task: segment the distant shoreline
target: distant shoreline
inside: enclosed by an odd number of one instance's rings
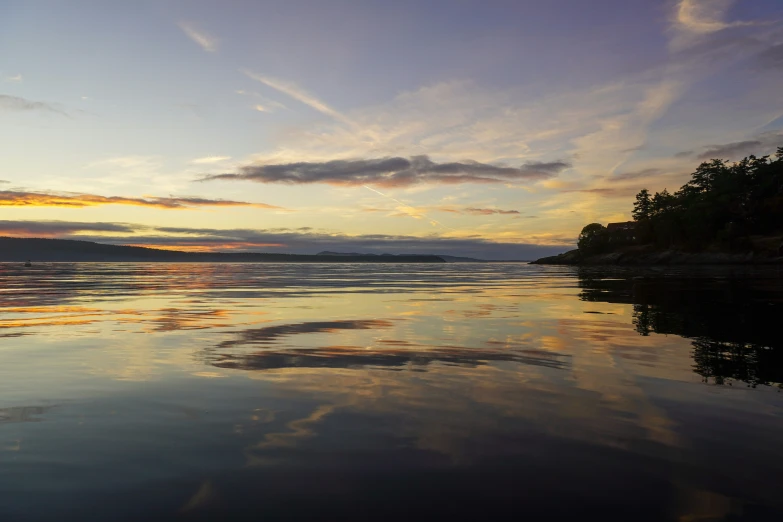
[[[126,262],[130,263],[145,262],[176,263],[373,263],[377,264],[424,263],[530,263],[530,260],[486,260],[448,255],[386,254],[343,253],[326,251],[316,254],[247,253],[194,252],[176,251],[134,246],[102,244],[90,241],[38,238],[24,238],[0,237],[0,263],[23,263],[29,260],[33,263],[66,262]]]
[[[0,262],[12,262],[23,263],[28,260],[34,263],[53,262],[159,262],[218,263],[222,262],[235,263],[447,263],[444,259],[434,255],[317,255],[270,253],[231,253],[189,252],[157,249],[142,247],[104,244],[86,241],[39,238],[20,238],[0,237]]]

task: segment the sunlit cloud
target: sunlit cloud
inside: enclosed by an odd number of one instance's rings
[[[437,206],[429,207],[421,207],[422,212],[427,211],[432,211],[456,214],[465,215],[483,216],[496,215],[519,215],[521,211],[515,210],[508,210],[493,208],[480,208],[470,207],[464,208],[444,206]],[[386,208],[366,207],[361,209],[364,212],[388,212],[399,211],[400,207],[394,209]]]
[[[195,197],[153,197],[135,198],[114,196],[110,197],[88,194],[11,191],[0,191],[0,206],[31,207],[66,207],[77,208],[104,205],[128,205],[159,208],[160,209],[190,209],[204,207],[252,207],[279,210],[283,209],[280,207],[263,203],[254,203],[226,200]]]
[[[277,101],[264,96],[257,92],[242,90],[236,90],[235,93],[244,96],[250,97],[255,99],[259,102],[252,107],[256,110],[263,112],[273,112],[277,109],[287,109],[287,106]]]
[[[23,78],[21,74],[15,74],[17,75],[6,77],[5,80],[6,82],[13,83],[19,83],[23,82]]]
[[[177,24],[187,36],[201,47],[205,51],[210,52],[214,52],[218,49],[219,40],[202,29],[198,28],[194,23],[187,21],[182,21]]]
[[[723,30],[734,26],[753,25],[753,22],[740,21],[726,22],[725,17],[730,7],[734,4],[736,0],[678,0],[675,11],[675,23],[678,28],[698,34],[707,34]]]
[[[199,165],[220,163],[231,159],[231,156],[207,156],[203,157],[194,159],[189,163]]]
[[[469,183],[532,182],[553,177],[570,167],[570,163],[564,161],[544,162],[529,162],[517,167],[498,166],[471,161],[444,163],[433,162],[426,156],[415,156],[410,158],[396,157],[356,160],[337,160],[318,163],[310,162],[270,165],[248,165],[240,168],[238,173],[215,174],[204,177],[201,181],[222,180],[242,180],[266,183],[301,184],[324,183],[339,185],[355,186],[371,184],[383,187],[404,187],[420,183],[458,184]]]

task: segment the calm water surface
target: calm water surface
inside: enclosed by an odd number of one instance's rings
[[[773,268],[603,270],[506,264],[424,265],[166,264],[41,264],[31,269],[0,263],[0,521],[50,520],[391,519],[420,520],[783,520],[783,334],[783,271]]]

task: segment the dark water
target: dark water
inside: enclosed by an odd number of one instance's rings
[[[587,270],[514,264],[460,265],[245,265],[50,264],[29,269],[0,263],[0,520],[348,520],[753,520],[783,520],[783,272],[774,268]]]

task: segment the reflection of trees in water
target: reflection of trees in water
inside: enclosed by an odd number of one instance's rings
[[[733,380],[746,382],[750,386],[777,384],[783,388],[783,342],[777,325],[783,315],[783,279],[773,270],[741,271],[737,273],[728,268],[721,270],[693,269],[691,273],[681,271],[675,272],[618,269],[614,271],[601,271],[597,269],[581,269],[579,275],[582,300],[633,304],[633,324],[640,335],[646,336],[651,333],[670,334],[692,339],[694,366],[694,372],[717,384],[729,383]]]
[[[694,365],[694,372],[702,376],[706,383],[711,377],[716,384],[724,384],[729,379],[746,382],[750,386],[777,384],[783,388],[783,350],[746,343],[730,342],[718,342],[702,339],[692,341]]]

